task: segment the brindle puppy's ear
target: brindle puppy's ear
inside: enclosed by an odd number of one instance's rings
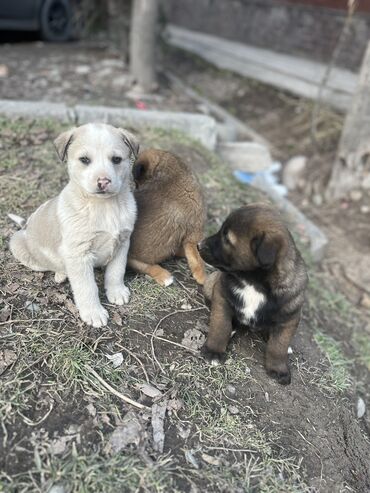
[[[255,236],[251,241],[251,248],[260,266],[264,269],[270,269],[275,263],[277,255],[281,247],[281,238],[276,235],[269,235],[263,232]]]
[[[131,156],[134,161],[137,157],[139,152],[139,143],[136,137],[131,133],[124,129],[120,128],[118,128],[118,129],[122,136],[124,143],[128,146],[130,150]]]
[[[54,141],[54,145],[58,155],[59,159],[63,162],[67,161],[68,154],[67,156],[69,146],[71,145],[73,138],[74,130],[75,132],[76,128],[75,126],[59,135]]]

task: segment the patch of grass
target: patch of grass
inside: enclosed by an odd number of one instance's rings
[[[92,492],[97,493],[136,492],[141,491],[153,493],[165,493],[169,491],[176,492],[171,475],[173,465],[169,458],[161,457],[156,462],[146,463],[134,455],[127,452],[110,457],[106,457],[97,453],[89,455],[85,455],[78,452],[73,444],[71,450],[62,457],[55,457],[35,447],[35,464],[28,472],[18,476],[16,480],[5,477],[0,473],[0,490],[9,493],[15,493],[21,491],[25,493],[49,491],[52,486],[64,487],[63,491],[77,493],[83,493]]]
[[[370,372],[370,335],[367,333],[355,332],[353,336],[353,340],[355,348],[358,354],[359,354],[360,360],[367,368]]]
[[[327,390],[341,393],[350,387],[351,383],[350,371],[351,363],[343,354],[340,343],[331,337],[321,332],[317,332],[314,337],[315,340],[321,350],[325,355],[330,365],[328,372],[324,374],[320,380],[320,385]]]
[[[130,315],[145,313],[147,315],[155,311],[171,308],[175,308],[184,298],[184,292],[181,286],[174,284],[168,287],[162,287],[152,279],[146,276],[138,275],[130,281],[129,285],[131,292],[131,302],[132,310],[130,310]]]
[[[267,493],[277,493],[281,491],[294,492],[310,491],[300,474],[300,463],[291,457],[278,457],[274,449],[280,433],[264,430],[260,430],[256,424],[257,413],[253,408],[234,400],[241,397],[230,398],[227,394],[227,387],[233,384],[247,388],[253,380],[250,374],[247,359],[229,357],[224,365],[212,366],[200,360],[195,365],[191,359],[173,362],[168,368],[171,380],[175,382],[178,389],[178,396],[182,398],[185,407],[181,423],[192,423],[192,440],[199,437],[203,450],[215,457],[219,456],[224,457],[227,453],[238,454],[238,459],[230,462],[221,461],[222,465],[219,469],[202,467],[202,478],[214,492],[236,491],[252,491],[256,488]],[[198,474],[194,469],[191,474],[196,477]],[[196,448],[193,452],[197,458]]]

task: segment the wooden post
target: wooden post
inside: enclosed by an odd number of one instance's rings
[[[156,52],[157,32],[158,0],[133,0],[131,21],[130,42],[130,70],[137,84],[137,88],[145,92],[149,92],[155,90],[157,86],[155,52]]]
[[[351,190],[355,188],[370,188],[370,42],[369,42],[361,67],[358,85],[352,101],[352,105],[346,117],[338,149],[337,155],[326,192],[326,198],[330,201],[343,197]]]

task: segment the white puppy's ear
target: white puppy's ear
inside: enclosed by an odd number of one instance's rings
[[[54,141],[54,145],[56,149],[58,156],[62,162],[65,162],[67,157],[68,148],[72,142],[73,138],[74,130],[75,132],[76,128],[75,126],[59,135]]]
[[[133,134],[126,130],[121,128],[117,128],[121,134],[125,144],[129,147],[131,154],[135,161],[137,157],[139,152],[139,143],[137,139]]]

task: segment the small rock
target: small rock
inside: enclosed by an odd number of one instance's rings
[[[370,296],[368,294],[364,293],[361,300],[361,305],[365,308],[370,309]]]
[[[287,353],[290,354],[294,353],[293,352],[293,350],[291,346],[289,346],[288,349]]]
[[[357,202],[361,200],[363,196],[363,193],[359,190],[351,190],[349,194],[351,200],[355,202]]]
[[[180,425],[178,425],[177,428],[178,428],[178,432],[179,436],[185,440],[189,437],[190,433],[190,428],[184,428]]]
[[[47,493],[66,493],[66,491],[65,487],[61,484],[57,484],[59,483],[53,485],[48,489]]]
[[[366,406],[364,400],[360,397],[358,398],[357,407],[357,418],[359,418],[359,419],[363,417],[366,411]]]
[[[89,403],[86,407],[86,408],[88,412],[91,417],[95,417],[97,413],[95,406],[91,403]]]
[[[0,78],[4,78],[8,77],[9,73],[9,71],[8,66],[4,64],[0,64]]]
[[[370,174],[369,174],[363,179],[361,184],[362,188],[366,189],[370,189]]]
[[[0,351],[0,375],[5,372],[6,369],[17,360],[17,355],[14,351],[7,349],[5,349]]]
[[[265,398],[266,402],[270,402],[270,400],[269,393],[267,392],[265,392]]]
[[[187,304],[186,302],[182,304],[180,308],[183,310],[191,310],[192,306],[188,303]]]
[[[298,186],[300,182],[302,182],[303,175],[306,168],[307,160],[306,156],[295,156],[288,161],[284,167],[282,174],[282,181],[285,186],[290,190],[295,190]]]
[[[174,399],[169,399],[167,406],[167,410],[170,412],[174,411],[176,412],[183,408],[184,404],[182,400],[177,398],[172,398]]]
[[[235,415],[239,414],[240,411],[239,410],[236,406],[232,405],[230,405],[229,407],[228,405],[228,409],[230,413],[230,414]]]
[[[362,205],[360,209],[361,211],[361,213],[366,214],[370,212],[370,207],[366,205]]]
[[[236,392],[236,388],[232,385],[228,384],[230,385],[227,385],[226,389],[226,393],[230,396],[235,396]]]
[[[119,59],[105,59],[101,61],[97,64],[101,67],[110,68],[116,68],[122,70],[125,68],[125,64],[124,64],[123,60]]]
[[[75,67],[75,73],[79,75],[85,75],[89,73],[90,73],[91,69],[90,66],[86,65],[79,65]]]
[[[111,81],[113,88],[118,89],[124,89],[125,87],[129,87],[129,78],[125,75],[121,74],[123,75],[118,75],[113,77]]]
[[[314,194],[312,198],[312,202],[318,207],[320,207],[322,205],[323,201],[323,197],[319,194]]]
[[[182,339],[181,344],[189,348],[194,350],[198,350],[202,347],[204,343],[206,338],[204,334],[198,330],[196,329],[188,329],[184,334],[184,338]]]

